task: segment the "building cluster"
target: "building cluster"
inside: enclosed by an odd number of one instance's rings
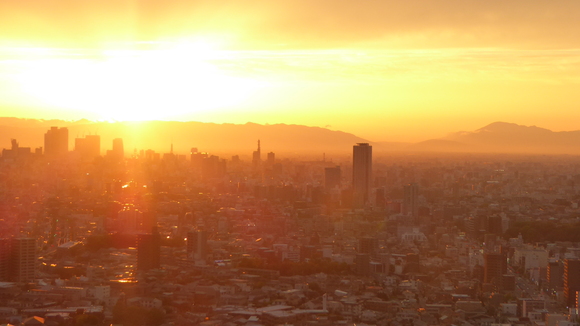
[[[374,154],[370,143],[357,144],[341,158],[314,160],[277,157],[272,151],[263,159],[260,141],[254,153],[236,153],[228,160],[194,148],[189,155],[143,149],[126,155],[121,138],[114,141],[111,150],[104,151],[96,134],[76,139],[74,150],[69,151],[68,130],[54,127],[46,133],[44,147],[32,151],[13,141],[11,149],[4,149],[0,161],[0,323],[19,325],[388,325],[392,326],[467,325],[578,326],[580,275],[580,157],[565,157],[452,154]]]

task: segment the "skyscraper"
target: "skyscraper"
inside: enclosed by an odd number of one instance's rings
[[[142,271],[146,271],[160,267],[160,255],[161,241],[159,233],[155,230],[153,233],[143,234],[137,234],[137,266],[138,270]]]
[[[253,152],[252,160],[254,167],[259,167],[261,164],[261,153],[260,140],[258,140],[258,145],[257,150]]]
[[[267,163],[269,166],[273,166],[275,163],[275,153],[273,152],[269,152],[267,155]]]
[[[83,160],[92,160],[100,156],[100,135],[88,135],[84,138],[75,138],[75,150]]]
[[[0,282],[9,281],[10,262],[11,250],[11,239],[0,238]]]
[[[44,151],[47,156],[57,156],[66,154],[68,151],[68,129],[66,128],[51,127],[51,129],[46,132],[44,138]]]
[[[193,230],[187,233],[187,253],[190,259],[200,262],[204,262],[206,258],[208,253],[207,240],[207,232],[202,230]]]
[[[564,259],[564,292],[566,303],[568,307],[573,308],[577,306],[576,297],[576,291],[580,291],[580,259]]]
[[[372,147],[367,143],[359,143],[353,146],[353,206],[359,208],[360,208],[369,203],[370,199],[372,179]]]
[[[503,253],[486,253],[484,256],[484,283],[491,283],[495,285],[500,288],[503,275],[507,273],[507,256]]]
[[[13,238],[11,241],[11,261],[9,274],[12,281],[19,282],[27,282],[33,280],[35,276],[36,262],[36,239],[32,238]]]
[[[403,214],[410,216],[415,222],[418,216],[418,196],[419,188],[416,183],[410,183],[412,184],[405,185],[404,188],[403,212]]]
[[[114,160],[117,161],[122,161],[124,157],[124,150],[123,139],[119,138],[115,138],[117,139],[113,139],[113,142],[111,154]]]

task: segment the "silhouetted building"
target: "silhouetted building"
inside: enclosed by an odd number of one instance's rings
[[[211,155],[211,156],[203,158],[201,168],[201,174],[204,179],[212,178],[216,178],[223,177],[226,173],[226,168],[227,164],[225,159],[220,160],[219,156]]]
[[[84,138],[75,138],[75,150],[79,155],[81,159],[86,160],[92,160],[100,155],[100,136],[96,135],[89,135]]]
[[[10,260],[9,280],[16,282],[25,282],[32,281],[35,277],[36,263],[37,259],[36,254],[36,239],[32,238],[12,238],[10,242]]]
[[[364,206],[369,203],[370,199],[372,179],[372,147],[367,143],[359,143],[353,147],[353,206],[359,208]]]
[[[107,151],[107,156],[113,160],[117,162],[122,161],[124,158],[124,149],[123,140],[120,138],[115,138],[117,139],[113,139],[112,146],[112,150]]]
[[[155,231],[153,233],[143,234],[137,234],[137,269],[141,271],[146,271],[160,267],[160,252],[161,244],[159,232]]]
[[[31,151],[30,147],[20,147],[16,139],[11,139],[11,149],[3,149],[2,152],[2,158],[5,159],[13,159],[24,158],[30,156],[31,152]]]
[[[9,281],[10,261],[11,253],[10,248],[11,250],[11,239],[4,239],[0,238],[0,282],[4,282]]]
[[[412,184],[405,185],[404,188],[403,210],[403,214],[410,216],[414,222],[417,220],[418,216],[419,205],[418,200],[419,188],[416,183],[410,183]]]
[[[259,167],[261,164],[261,153],[260,140],[258,140],[258,145],[257,150],[253,152],[252,158],[252,162],[254,166],[255,167]]]
[[[576,297],[576,291],[580,291],[580,259],[564,259],[564,278],[563,276],[564,283],[564,292],[566,303],[568,307],[573,308],[577,306]]]
[[[503,275],[507,273],[507,256],[503,253],[488,253],[484,255],[484,282],[493,284],[499,288],[501,287],[502,279]]]
[[[204,159],[210,156],[206,153],[197,151],[197,148],[192,148],[190,156],[191,163],[193,170],[199,174],[201,174]]]
[[[326,189],[330,189],[340,185],[341,183],[341,170],[340,166],[335,166],[337,167],[326,167],[325,170],[325,185]]]
[[[187,253],[189,258],[193,260],[201,261],[205,261],[207,257],[208,252],[207,241],[207,232],[202,230],[192,231],[188,232],[187,237]]]
[[[66,128],[51,127],[44,136],[44,147],[45,155],[50,156],[58,156],[66,154],[68,151],[68,129]]]
[[[275,164],[275,154],[274,152],[271,152],[267,153],[267,163],[270,167],[271,166]]]
[[[564,286],[563,279],[563,271],[564,273],[563,265],[561,261],[553,261],[548,263],[547,270],[547,281],[549,289],[556,289]]]

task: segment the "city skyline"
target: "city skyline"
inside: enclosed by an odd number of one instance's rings
[[[577,109],[579,46],[575,35],[580,25],[573,15],[580,5],[572,1],[549,3],[539,1],[487,2],[445,0],[432,5],[421,2],[373,1],[362,5],[351,2],[336,3],[325,1],[315,3],[296,0],[275,4],[256,0],[249,3],[233,2],[224,7],[208,1],[181,2],[177,1],[104,1],[94,4],[62,0],[27,3],[1,0],[0,27],[4,32],[0,40],[0,111],[2,115],[26,118],[77,120],[169,120],[223,123],[297,124],[322,127],[349,132],[369,140],[411,142],[440,137],[453,130],[472,130],[486,123],[505,121],[528,125],[540,125],[555,131],[577,130],[580,116]]]
[[[580,326],[580,97],[576,94],[580,84],[580,1],[525,0],[368,0],[360,3],[350,0],[236,0],[224,2],[212,0],[0,0],[0,325],[108,326],[281,325],[449,326],[454,325]]]
[[[25,119],[0,117],[0,148],[14,148],[14,142],[18,142],[21,148],[38,148],[43,146],[42,139],[46,137],[46,130],[54,128],[67,129],[69,134],[68,148],[74,149],[81,145],[86,150],[103,153],[106,148],[86,147],[91,141],[100,138],[105,145],[114,142],[117,137],[125,142],[123,147],[131,151],[139,149],[150,149],[161,152],[190,153],[192,146],[202,152],[210,152],[223,154],[239,154],[240,150],[249,153],[255,149],[256,140],[263,139],[268,149],[275,148],[278,153],[287,156],[306,155],[320,157],[329,154],[328,158],[350,155],[348,149],[354,143],[370,143],[375,146],[376,153],[381,155],[393,153],[489,153],[571,155],[580,155],[580,130],[572,131],[556,132],[536,126],[526,126],[503,122],[495,122],[472,131],[459,131],[450,133],[445,137],[425,140],[415,143],[393,142],[378,142],[362,138],[357,135],[323,128],[284,124],[262,125],[253,123],[241,124],[223,124],[192,122],[160,121],[120,122],[93,122],[85,120],[75,121]]]
[[[119,322],[128,325],[148,325],[251,324],[274,325],[291,322],[297,325],[356,325],[365,320],[370,325],[415,324],[449,325],[440,314],[450,313],[455,324],[480,325],[479,321],[506,320],[515,325],[533,326],[531,319],[561,326],[576,326],[580,246],[580,164],[578,155],[553,155],[412,153],[377,155],[370,143],[348,143],[352,156],[319,155],[315,158],[279,153],[280,146],[254,138],[249,149],[238,148],[234,156],[208,154],[204,148],[190,147],[190,156],[175,152],[173,145],[162,153],[149,149],[125,151],[125,141],[105,131],[84,136],[66,127],[46,126],[38,136],[45,146],[33,149],[13,138],[10,149],[4,149],[0,158],[0,280],[2,287],[0,322],[21,326],[46,320],[61,326],[74,324],[110,325]],[[511,130],[546,133],[550,131],[501,123],[485,126],[483,133]],[[200,137],[186,137],[191,146]],[[74,147],[67,148],[75,134]],[[38,306],[28,306],[32,297]]]

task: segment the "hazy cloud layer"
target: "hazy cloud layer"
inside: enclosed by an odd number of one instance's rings
[[[104,0],[98,1],[54,0],[24,1],[0,0],[0,41],[24,41],[33,43],[102,46],[111,42],[184,38],[200,36],[222,41],[236,48],[316,48],[373,47],[386,48],[482,47],[539,48],[578,48],[580,37],[580,2],[573,0],[552,1],[530,0],[444,0],[436,1],[414,0],[371,0],[363,1],[327,0],[291,0],[277,1],[255,0],[232,1],[130,0]]]

